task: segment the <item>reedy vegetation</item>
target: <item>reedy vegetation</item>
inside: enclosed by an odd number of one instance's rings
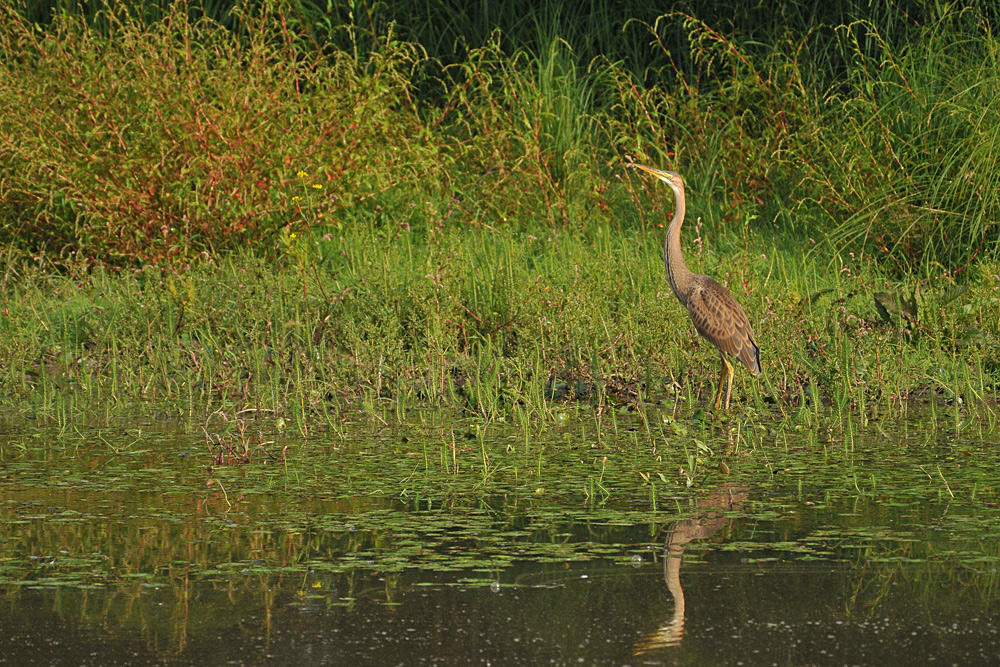
[[[160,267],[119,273],[103,268],[57,271],[29,260],[6,262],[5,317],[0,322],[4,360],[0,381],[8,408],[61,419],[95,406],[135,414],[137,398],[156,410],[195,415],[252,409],[292,419],[303,429],[318,418],[332,424],[358,408],[387,422],[403,417],[407,408],[426,404],[465,408],[485,419],[546,420],[567,407],[553,398],[575,397],[598,409],[624,404],[641,408],[678,397],[691,406],[710,397],[717,368],[716,354],[696,336],[664,283],[657,235],[602,229],[537,237],[505,229],[485,235],[456,227],[430,235],[357,226],[329,239],[289,238],[278,260],[246,253],[198,263],[182,274]],[[689,263],[726,280],[755,318],[766,371],[758,383],[738,372],[735,392],[752,415],[778,410],[811,418],[820,395],[843,413],[896,414],[911,395],[962,398],[968,408],[991,414],[997,372],[995,339],[981,328],[1000,311],[1000,277],[984,275],[981,286],[961,295],[925,292],[917,325],[883,322],[873,308],[872,289],[853,264],[829,272],[817,259],[788,261],[788,249],[741,254],[727,271],[716,252],[706,249]]]
[[[1,383],[6,400],[22,409],[61,412],[68,394],[117,402],[143,397],[191,411],[252,407],[302,418],[358,404],[383,417],[417,400],[461,405],[490,419],[551,415],[551,397],[568,393],[602,405],[611,398],[640,406],[681,386],[689,398],[709,392],[715,364],[668,293],[661,266],[661,225],[673,205],[668,192],[624,169],[631,156],[684,173],[692,200],[685,239],[693,268],[724,280],[752,314],[766,363],[761,384],[736,380],[757,411],[771,401],[803,411],[809,394],[867,414],[927,389],[988,407],[996,388],[998,300],[997,211],[998,41],[986,15],[974,9],[923,12],[920,20],[889,15],[835,25],[800,16],[763,48],[752,32],[726,31],[685,13],[572,30],[553,4],[506,33],[469,29],[460,47],[447,52],[447,29],[430,40],[425,28],[392,24],[372,8],[345,16],[282,3],[226,14],[224,26],[177,2],[153,22],[107,8],[89,16],[62,14],[42,30],[5,8],[0,43],[0,217],[6,250]],[[879,320],[872,298],[894,280],[921,287],[918,322]],[[973,287],[955,299],[949,289],[958,279]],[[619,36],[626,51],[608,52]]]

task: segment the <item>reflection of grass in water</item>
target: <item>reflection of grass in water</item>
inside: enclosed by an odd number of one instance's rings
[[[662,429],[652,438],[633,439],[645,421],[620,415],[617,436],[606,430],[601,445],[584,435],[586,421],[551,427],[523,447],[520,425],[425,424],[378,431],[356,426],[345,427],[344,439],[290,443],[284,466],[264,462],[204,469],[212,458],[199,434],[144,432],[141,444],[127,449],[137,433],[82,429],[42,449],[0,448],[7,469],[0,515],[7,538],[0,546],[4,581],[21,585],[117,585],[132,576],[170,585],[180,577],[227,578],[240,574],[267,576],[313,569],[333,574],[369,571],[508,569],[519,559],[560,562],[601,557],[620,559],[636,551],[662,548],[663,530],[673,522],[703,515],[706,492],[722,481],[752,490],[746,504],[726,512],[736,527],[729,539],[689,546],[689,550],[741,550],[746,558],[862,559],[875,563],[953,559],[973,570],[997,557],[979,538],[992,535],[998,501],[994,454],[984,449],[985,433],[967,429],[959,439],[913,422],[856,432],[851,441],[831,429],[826,440],[812,431],[738,441],[730,428],[707,424],[696,437],[716,454],[691,465],[699,450],[694,436],[683,429]],[[714,464],[719,456],[728,460],[726,475]],[[930,458],[936,475],[920,472]]]
[[[979,438],[950,439],[942,446],[922,430],[910,432],[900,423],[891,436],[860,432],[851,451],[840,442],[796,441],[751,445],[741,454],[729,454],[730,474],[706,477],[704,486],[689,489],[687,476],[672,472],[688,461],[676,438],[653,447],[606,434],[600,461],[593,440],[578,440],[579,422],[549,429],[525,451],[508,443],[521,441],[518,425],[460,430],[446,467],[424,459],[420,442],[444,435],[440,427],[416,426],[386,432],[345,426],[347,437],[290,447],[288,470],[260,465],[203,469],[210,457],[198,432],[165,439],[153,432],[139,455],[106,454],[116,437],[105,430],[98,439],[85,429],[41,454],[4,449],[4,464],[14,476],[0,479],[0,522],[6,539],[0,543],[0,582],[13,609],[30,595],[52,600],[54,614],[83,623],[113,623],[158,646],[217,628],[226,631],[288,605],[303,611],[399,604],[416,588],[480,588],[496,580],[507,586],[564,590],[586,573],[589,586],[635,575],[661,586],[660,562],[667,533],[683,521],[724,520],[726,530],[686,543],[683,578],[693,573],[750,577],[743,598],[782,599],[821,562],[841,572],[832,584],[847,606],[831,602],[830,614],[855,622],[887,616],[883,602],[890,589],[928,614],[982,608],[995,602],[998,564],[996,454]],[[715,508],[715,491],[733,484],[750,490],[738,509]],[[598,473],[611,495],[606,504],[585,503],[587,484]],[[647,483],[639,471],[658,471],[661,512],[646,503]],[[930,457],[938,457],[952,494],[917,468]],[[718,451],[726,449],[727,433],[718,427],[700,435]],[[233,508],[204,480],[217,475],[225,478]],[[633,417],[617,421],[623,435],[643,422]],[[652,567],[634,569],[631,557],[639,552]],[[545,476],[545,493],[536,494],[538,465]],[[489,455],[491,475],[484,482],[482,452]],[[547,456],[540,465],[534,455],[544,442]],[[177,453],[196,452],[198,466]]]

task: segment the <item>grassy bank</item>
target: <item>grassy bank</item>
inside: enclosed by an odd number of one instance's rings
[[[666,285],[660,247],[662,230],[621,232],[605,228],[539,237],[509,230],[449,229],[426,234],[374,225],[315,240],[289,234],[280,259],[244,253],[198,263],[182,274],[156,268],[117,273],[103,268],[60,271],[32,261],[9,259],[4,270],[5,316],[0,323],[0,389],[7,410],[61,419],[96,406],[136,411],[135,403],[160,411],[193,415],[248,410],[300,423],[334,423],[360,411],[386,421],[402,418],[408,408],[429,405],[463,409],[489,420],[549,418],[571,406],[661,406],[688,414],[709,403],[719,367],[716,351],[698,338]],[[981,414],[992,413],[1000,370],[994,330],[1000,314],[1000,275],[984,273],[972,289],[890,282],[869,267],[828,262],[818,251],[805,258],[800,248],[768,246],[747,223],[741,244],[704,238],[689,254],[692,267],[723,279],[751,314],[762,352],[764,375],[757,381],[741,370],[733,387],[736,404],[755,414],[836,410],[869,416],[903,411],[908,398],[933,398]]]
[[[421,31],[375,18],[319,12],[297,3],[270,3],[214,21],[177,2],[153,19],[106,7],[88,15],[60,14],[40,28],[12,7],[0,9],[0,236],[4,252],[0,395],[10,411],[65,417],[91,407],[147,402],[158,409],[188,413],[253,410],[304,423],[359,409],[386,420],[419,403],[462,408],[489,419],[550,418],[566,398],[585,406],[704,405],[716,376],[717,356],[696,336],[666,286],[661,263],[662,227],[674,205],[668,190],[625,169],[632,158],[683,172],[689,184],[688,263],[726,283],[751,313],[766,371],[758,383],[738,373],[736,392],[749,411],[809,411],[823,404],[865,415],[898,409],[910,398],[933,397],[992,414],[998,374],[998,228],[998,43],[988,15],[973,8],[925,9],[907,20],[846,14],[841,24],[792,21],[783,36],[740,29],[752,12],[723,29],[691,14],[614,19],[583,31],[567,30],[555,11],[531,41],[493,33],[446,54]],[[626,36],[630,51],[581,56],[618,36]]]

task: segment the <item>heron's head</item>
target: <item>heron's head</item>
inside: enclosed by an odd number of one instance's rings
[[[679,190],[683,190],[683,180],[679,174],[675,172],[662,170],[636,163],[633,163],[635,167],[652,175],[671,186],[675,191]]]

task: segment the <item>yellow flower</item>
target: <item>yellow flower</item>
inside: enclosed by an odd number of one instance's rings
[[[324,187],[320,184],[314,184],[311,186],[315,189],[321,189]]]
[[[295,239],[297,236],[297,234],[295,233],[291,233],[289,236],[290,239]]]
[[[292,199],[294,201],[300,201],[301,199],[301,197],[299,196],[293,196]]]
[[[296,173],[297,177],[302,178],[308,177],[308,173],[302,170],[300,170]]]

